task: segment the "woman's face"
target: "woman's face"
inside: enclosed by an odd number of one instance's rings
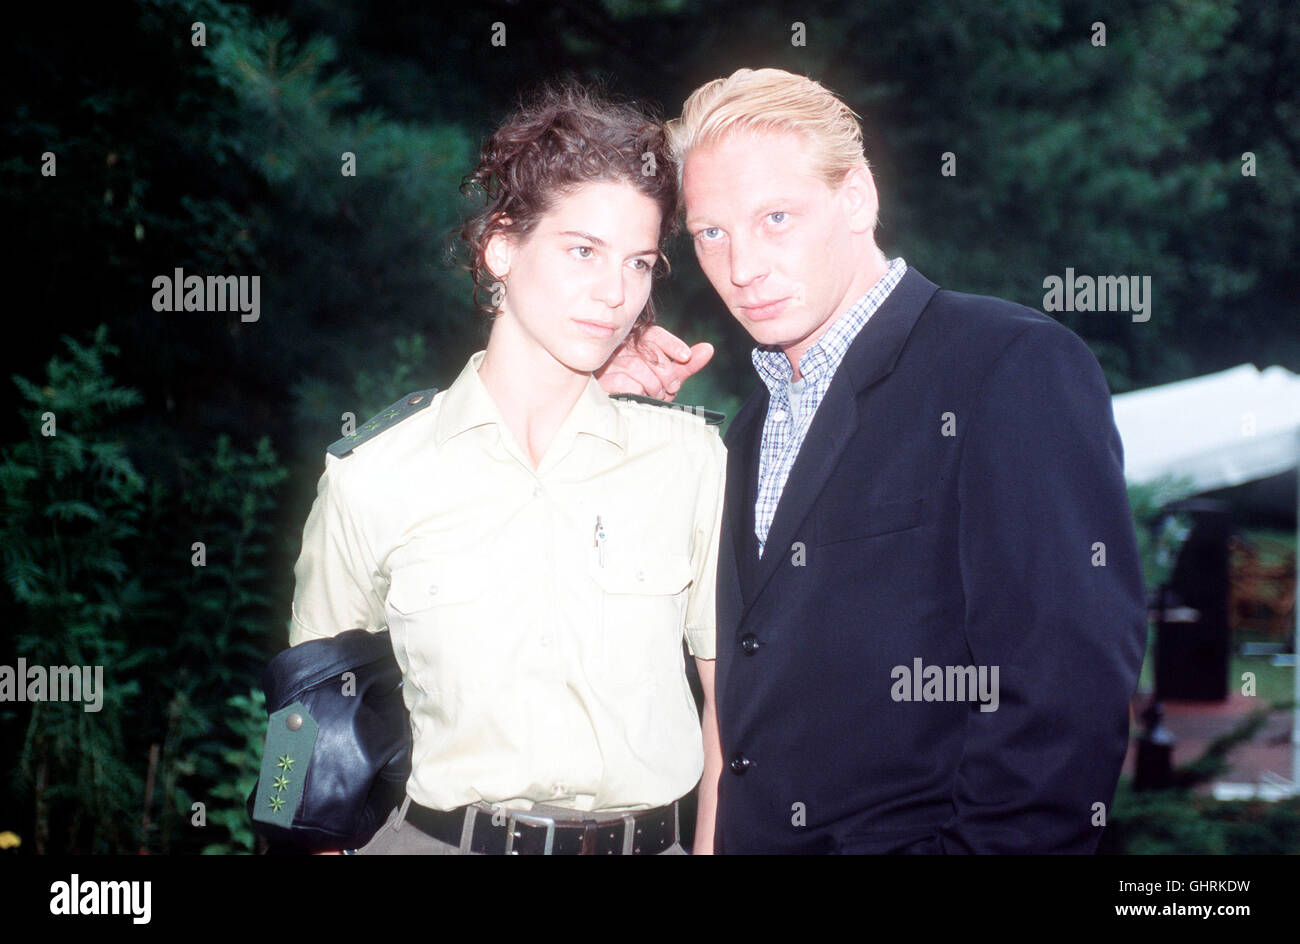
[[[625,338],[648,300],[657,250],[661,214],[654,200],[624,182],[599,182],[583,185],[558,200],[525,240],[502,235],[490,239],[485,257],[491,271],[505,282],[505,295],[495,332],[504,318],[567,368],[588,374],[603,365]]]

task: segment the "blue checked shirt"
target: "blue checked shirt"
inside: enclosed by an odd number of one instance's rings
[[[901,257],[890,262],[887,272],[875,285],[836,320],[819,340],[804,353],[800,360],[800,373],[805,380],[798,398],[798,411],[792,411],[789,387],[792,381],[793,370],[785,353],[776,348],[756,347],[752,353],[753,366],[770,391],[769,406],[762,435],[758,489],[755,510],[755,529],[760,557],[786,482],[816,411],[846,353],[860,331],[901,280],[908,266]]]

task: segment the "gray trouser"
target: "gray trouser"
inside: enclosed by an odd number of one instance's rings
[[[431,837],[405,820],[405,814],[410,801],[409,795],[400,807],[394,809],[385,823],[368,843],[356,850],[355,854],[370,855],[394,854],[399,855],[443,855],[480,854],[465,852],[459,847]],[[572,816],[576,811],[554,809],[540,805],[534,810],[550,815],[553,811],[557,815],[566,814]],[[685,854],[683,847],[678,843],[674,843],[660,854]]]

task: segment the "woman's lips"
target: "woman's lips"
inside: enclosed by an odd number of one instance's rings
[[[603,338],[608,338],[613,336],[615,332],[615,326],[596,322],[592,322],[575,319],[575,321],[585,332],[594,337]]]

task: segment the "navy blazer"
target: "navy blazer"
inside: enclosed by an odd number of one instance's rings
[[[1145,649],[1147,621],[1141,573],[1109,391],[1097,361],[1077,335],[1039,312],[998,299],[947,292],[911,268],[852,343],[811,423],[776,510],[761,561],[753,531],[759,449],[769,396],[762,384],[739,411],[728,433],[728,479],[719,558],[717,696],[723,757],[715,848],[724,853],[769,852],[1095,852],[1128,746],[1129,706]],[[962,667],[998,669],[998,707],[958,698]],[[935,666],[950,687],[906,681],[899,668],[932,682]]]

